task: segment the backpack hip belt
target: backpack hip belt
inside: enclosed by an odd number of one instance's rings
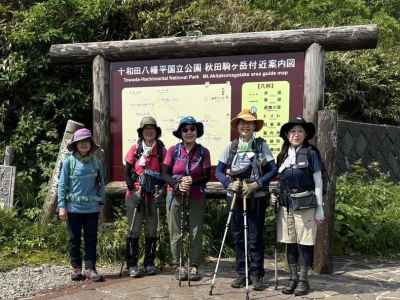
[[[299,210],[305,209],[316,208],[317,206],[317,202],[316,197],[314,191],[307,191],[309,190],[301,192],[294,193],[286,192],[282,195],[281,199],[283,203],[280,204],[286,207],[291,207],[294,211]]]

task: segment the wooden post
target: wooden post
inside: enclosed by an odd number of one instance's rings
[[[16,168],[15,166],[10,166],[13,162],[14,156],[14,149],[10,146],[6,146],[4,158],[4,165],[0,165],[0,209],[5,208],[12,208],[13,206],[15,184]]]
[[[84,127],[84,125],[80,123],[76,122],[72,120],[68,120],[66,127],[60,147],[55,166],[51,177],[48,184],[48,190],[42,210],[42,215],[41,222],[46,223],[49,219],[51,215],[55,213],[56,205],[57,194],[58,180],[60,169],[61,164],[65,157],[65,155],[69,153],[67,149],[67,144],[71,139],[75,131],[79,129]]]
[[[110,63],[100,55],[97,55],[94,60],[92,68],[93,76],[93,137],[95,142],[101,147],[101,151],[98,151],[98,157],[102,162],[105,169],[105,181],[108,182],[110,177],[110,164],[111,160],[110,149],[110,122],[109,118],[110,112],[110,97],[109,93],[110,89],[109,71]],[[106,201],[103,213],[104,220],[110,220],[112,217],[111,204]]]
[[[314,271],[319,273],[328,274],[332,273],[333,269],[332,262],[332,243],[334,231],[334,217],[335,203],[336,181],[336,162],[337,140],[337,113],[334,111],[323,110],[318,112],[318,142],[317,146],[320,151],[322,160],[324,161],[329,178],[328,190],[324,198],[325,223],[318,225],[316,244],[314,250]]]
[[[14,154],[14,149],[10,146],[6,146],[4,158],[4,166],[11,166],[12,162],[13,164]]]
[[[318,44],[314,43],[305,51],[304,88],[303,115],[305,120],[317,124],[317,114],[318,110],[323,108],[324,104],[323,95],[324,95],[325,77],[325,70],[324,49]]]

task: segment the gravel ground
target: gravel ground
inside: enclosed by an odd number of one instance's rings
[[[47,291],[67,285],[77,285],[80,283],[73,283],[70,279],[70,267],[64,266],[58,266],[45,264],[40,266],[30,267],[25,266],[5,272],[0,272],[0,299],[28,299],[33,295],[37,294],[42,291]],[[99,272],[103,274],[108,273],[113,273],[118,272],[118,266],[107,266],[103,267],[98,267]]]

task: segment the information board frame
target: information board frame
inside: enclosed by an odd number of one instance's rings
[[[247,106],[256,106],[252,104],[248,105],[244,103],[247,99],[243,99],[243,84],[252,83],[265,86],[274,82],[289,82],[289,114],[282,121],[287,121],[290,117],[303,114],[304,82],[304,64],[305,56],[304,52],[288,52],[286,53],[271,53],[252,55],[245,55],[175,59],[110,62],[110,127],[112,151],[110,177],[111,181],[118,181],[123,180],[123,166],[122,162],[124,157],[122,124],[123,106],[123,90],[127,88],[183,86],[187,85],[218,84],[230,82],[231,90],[231,104],[229,108],[231,118]],[[231,129],[229,138],[223,143],[225,144],[236,137],[236,130]],[[206,132],[213,129],[207,127],[207,120],[200,119],[194,108],[192,115],[206,123]],[[277,130],[279,126],[275,125],[274,131],[275,135],[274,144],[278,138]],[[258,112],[259,118],[265,118],[264,110]],[[212,153],[214,164],[219,153]],[[172,132],[163,131],[163,135],[172,135]],[[141,119],[137,118],[132,122],[139,123]],[[212,146],[205,143],[206,148]],[[175,120],[176,126],[179,120]],[[230,127],[229,122],[225,126]],[[282,122],[277,122],[280,126]],[[133,135],[137,135],[134,130]]]

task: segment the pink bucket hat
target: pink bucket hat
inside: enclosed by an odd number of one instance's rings
[[[92,134],[90,130],[86,128],[82,128],[75,131],[73,136],[70,142],[68,143],[67,148],[70,151],[75,151],[76,149],[76,143],[79,141],[89,139],[92,145],[91,152],[92,152],[96,151],[99,147],[93,140]]]

